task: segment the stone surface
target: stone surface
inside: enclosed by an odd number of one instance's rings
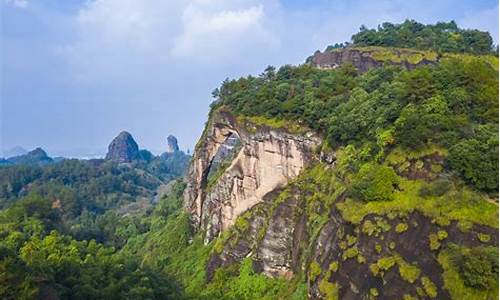
[[[108,152],[105,159],[121,163],[130,162],[138,157],[139,151],[138,146],[131,134],[123,130],[118,136],[114,138],[108,147]]]
[[[286,132],[285,130],[261,127],[250,130],[238,122],[228,113],[219,113],[209,124],[199,147],[195,151],[187,177],[187,185],[184,204],[187,211],[191,213],[195,226],[205,232],[206,243],[218,236],[221,231],[230,227],[239,215],[260,202],[270,193],[285,186],[289,180],[297,176],[310,160],[312,156],[313,148],[319,144],[320,140],[317,136],[310,134],[297,135]],[[235,143],[241,143],[237,152],[232,154],[226,163],[226,169],[211,173],[211,168],[217,164],[221,166],[221,157],[227,156],[227,147],[235,147]],[[209,178],[210,173],[214,176],[220,174],[218,179]],[[211,185],[207,188],[209,181]]]
[[[178,142],[176,137],[172,135],[169,135],[167,138],[167,148],[166,152],[169,153],[173,153],[179,151],[179,149]]]
[[[375,60],[372,56],[372,54],[369,50],[351,49],[347,48],[347,49],[332,51],[316,51],[310,59],[310,63],[314,66],[321,69],[334,69],[339,67],[343,64],[351,63],[361,74],[371,69],[382,66],[387,63],[393,65],[397,65],[407,69],[413,69],[419,66],[436,63],[425,59],[422,59],[419,63],[415,64],[410,63],[404,59],[400,62],[387,62]],[[399,51],[393,50],[395,54]]]

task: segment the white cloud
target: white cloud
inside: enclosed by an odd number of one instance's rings
[[[273,48],[279,45],[279,38],[273,34],[269,28],[265,28],[265,15],[264,8],[262,4],[252,6],[244,8],[215,10],[211,10],[207,5],[200,5],[197,3],[192,3],[184,10],[183,17],[183,31],[175,40],[175,45],[170,52],[174,57],[195,59],[199,61],[211,61],[223,58],[227,59],[235,55],[244,55],[245,50],[256,50],[259,48]]]
[[[71,43],[59,47],[59,52],[66,58],[72,75],[80,82],[102,82],[103,80],[121,85],[127,82],[132,82],[134,78],[143,78],[145,70],[152,72],[162,66],[168,58],[170,49],[173,44],[172,38],[179,29],[180,17],[185,1],[126,0],[96,0],[87,3],[74,19],[75,37]]]
[[[265,57],[280,46],[279,37],[272,31],[266,9],[272,7],[273,1],[269,1],[265,5],[254,0],[218,1],[205,0],[177,1],[137,0],[94,0],[85,4],[74,20],[76,31],[74,42],[58,47],[58,51],[68,60],[72,76],[79,82],[97,81],[128,82],[136,85],[144,75],[144,70],[153,75],[165,75],[166,70],[185,66],[186,62],[219,67],[225,64],[247,64],[248,60],[241,60],[243,56]]]

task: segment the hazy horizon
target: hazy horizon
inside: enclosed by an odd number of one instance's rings
[[[372,27],[383,22],[401,22],[408,18],[424,23],[455,20],[459,26],[489,31],[498,45],[498,1],[472,1],[322,1],[312,4],[307,1],[218,1],[86,0],[57,1],[53,0],[1,0],[2,16],[1,63],[0,152],[19,145],[29,151],[40,146],[52,156],[82,157],[94,153],[104,154],[110,141],[122,130],[129,131],[142,149],[148,149],[157,154],[165,149],[167,135],[177,136],[181,150],[192,149],[201,134],[212,98],[211,93],[224,79],[261,73],[267,65],[300,64],[317,49],[323,50],[327,45],[349,40],[362,24]]]

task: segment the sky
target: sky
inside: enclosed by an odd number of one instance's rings
[[[324,49],[327,45],[349,40],[362,24],[371,27],[386,21],[396,23],[412,18],[423,23],[455,20],[459,26],[489,31],[498,45],[498,0],[441,0],[437,1],[379,0],[375,1],[347,0],[292,1],[262,0],[0,0],[1,16],[0,60],[0,151],[19,145],[29,150],[40,146],[53,156],[81,157],[105,153],[110,140],[122,130],[130,131],[141,148],[163,153],[169,133],[177,136],[182,150],[192,149],[201,134],[212,98],[211,93],[224,79],[259,74],[269,65],[300,64],[317,49]]]

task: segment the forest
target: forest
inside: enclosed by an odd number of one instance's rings
[[[423,49],[429,49],[441,52],[468,53],[479,54],[492,54],[498,50],[494,48],[493,40],[489,33],[473,29],[460,29],[454,21],[446,22],[439,22],[435,24],[425,25],[413,20],[407,20],[400,24],[394,24],[387,22],[381,24],[375,29],[369,29],[365,26],[361,27],[359,32],[352,36],[352,44],[359,46],[378,46]]]

